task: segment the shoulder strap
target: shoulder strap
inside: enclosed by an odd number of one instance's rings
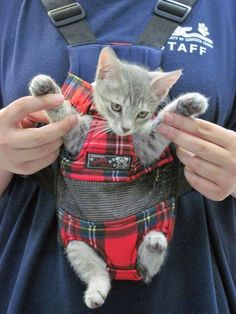
[[[46,9],[49,17],[54,26],[58,29],[66,41],[70,45],[91,42],[96,42],[96,38],[91,30],[88,25],[85,18],[86,17],[85,12],[81,5],[79,3],[69,0],[40,0]]]
[[[188,16],[192,8],[197,0],[180,0],[176,1],[170,0],[158,0],[158,1],[153,10],[153,15],[150,21],[144,30],[137,44],[143,44],[148,46],[152,46],[160,49],[165,43],[177,27],[183,23]],[[72,0],[40,0],[46,9],[49,17],[54,26],[57,27],[64,38],[69,45],[76,44],[81,44],[91,42],[96,42],[96,38],[94,34],[91,30],[86,21],[86,14],[81,4]]]
[[[182,24],[188,16],[193,6],[196,2],[196,0],[180,0],[176,1],[168,0],[159,0],[154,8],[152,17],[150,21],[147,25],[138,42],[138,44],[144,44],[148,46],[153,46],[157,48],[161,48],[165,44],[168,39],[178,26]]]

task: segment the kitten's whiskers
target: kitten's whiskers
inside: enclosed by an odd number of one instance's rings
[[[98,136],[96,135],[101,135],[109,133],[109,132],[113,130],[109,127],[105,127],[107,128],[103,128],[99,131],[93,134],[95,135]]]
[[[95,133],[93,134],[97,136],[98,135],[109,133],[108,132],[113,130],[111,128],[106,121],[105,121],[100,124],[100,125],[92,127],[91,130],[92,131]]]

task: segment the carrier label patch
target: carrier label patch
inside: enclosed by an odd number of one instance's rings
[[[97,154],[88,154],[87,159],[87,168],[94,169],[102,169],[121,170],[129,170],[131,163],[132,158],[128,156],[105,155]]]

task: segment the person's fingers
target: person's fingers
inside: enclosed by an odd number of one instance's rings
[[[19,167],[20,169],[16,172],[19,174],[25,175],[29,175],[34,173],[48,166],[54,162],[57,158],[59,154],[60,150],[58,148],[57,150],[44,157],[40,159],[35,160],[26,162],[25,163],[20,165]]]
[[[62,138],[60,138],[53,141],[51,142],[34,148],[20,149],[16,149],[14,154],[11,154],[7,160],[13,164],[21,164],[30,161],[41,159],[46,157],[47,156],[60,148],[63,142]]]
[[[184,168],[184,173],[187,180],[193,188],[209,199],[216,201],[220,201],[224,199],[227,195],[225,195],[224,191],[222,191],[221,187],[216,184],[213,182],[205,178],[200,176],[187,167]]]
[[[15,149],[23,149],[32,148],[44,145],[62,137],[67,133],[78,123],[78,119],[77,115],[70,115],[60,121],[53,123],[47,125],[40,128],[35,128],[24,130],[26,129],[19,130],[15,136],[10,141]]]
[[[35,126],[39,123],[48,124],[49,122],[49,120],[45,112],[44,111],[40,111],[38,112],[32,113],[28,115],[28,116],[24,118],[20,121],[19,122],[19,127],[22,128],[30,128]]]
[[[233,165],[233,161],[229,159],[225,161],[227,168],[223,162],[222,166],[218,166],[212,163],[202,159],[190,152],[182,148],[178,147],[177,150],[177,155],[180,160],[185,166],[185,175],[191,186],[208,198],[217,201],[222,200],[234,191],[235,191],[236,179],[236,169]],[[227,166],[231,163],[231,167]]]
[[[163,122],[171,126],[184,132],[188,133],[212,143],[225,148],[231,145],[232,141],[232,136],[234,136],[236,142],[236,136],[235,132],[226,129],[218,125],[201,119],[182,116],[174,113],[166,112],[163,116]]]
[[[201,158],[217,165],[221,165],[223,160],[228,159],[228,152],[223,148],[217,145],[196,136],[162,123],[158,126],[158,130],[163,136],[167,138],[178,146],[183,148],[193,153]]]
[[[226,180],[222,177],[222,168],[216,165],[204,160],[193,154],[184,149],[179,147],[177,150],[177,155],[179,159],[188,169],[204,178],[208,179],[211,178],[211,181],[216,182],[214,183],[219,184],[222,180]]]
[[[18,123],[19,121],[23,119],[28,115],[32,113],[37,112],[41,110],[50,110],[63,103],[64,99],[64,96],[60,94],[46,94],[48,95],[38,96],[36,97],[32,96],[28,96],[18,99],[5,108],[3,109],[6,111],[7,115],[7,121],[9,125],[14,125]]]

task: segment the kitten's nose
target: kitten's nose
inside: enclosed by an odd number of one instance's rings
[[[122,127],[123,132],[126,133],[130,131],[130,128],[126,128]]]

